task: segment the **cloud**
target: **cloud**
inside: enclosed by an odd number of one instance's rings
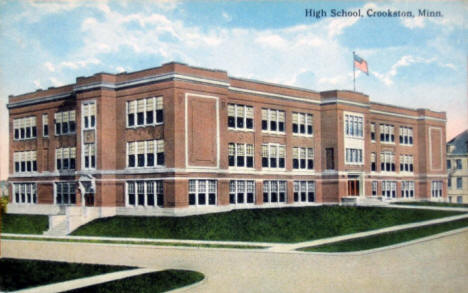
[[[55,72],[55,67],[51,62],[47,62],[43,64],[45,65],[44,66],[51,72]]]
[[[55,77],[51,77],[50,79],[49,77],[49,80],[54,87],[58,87],[63,85],[64,83],[60,81],[56,78]]]
[[[415,17],[413,18],[403,18],[402,20],[402,24],[406,27],[412,29],[419,28],[423,28],[425,25],[424,18],[422,17]]]
[[[36,87],[36,88],[40,88],[41,86],[41,84],[39,80],[34,80],[33,83]]]
[[[229,22],[233,19],[232,18],[228,13],[223,11],[222,14],[223,19],[228,22]]]

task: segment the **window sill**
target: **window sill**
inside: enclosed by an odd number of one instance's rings
[[[356,139],[364,140],[364,137],[362,136],[357,136],[349,135],[345,135],[345,138],[349,138]]]
[[[13,139],[14,142],[27,141],[31,141],[37,139],[37,137],[31,137],[33,138],[28,138],[20,139],[22,138],[18,139]]]
[[[64,136],[71,136],[76,135],[76,132],[71,132],[73,133],[60,134],[56,134],[54,135],[55,137]]]
[[[252,132],[253,134],[254,130],[255,129],[241,128],[236,128],[228,127],[228,130],[231,131],[249,132]]]
[[[281,136],[286,135],[286,132],[273,131],[263,130],[262,129],[262,134],[272,135]]]
[[[127,124],[126,129],[135,129],[149,127],[159,126],[164,125],[164,122],[160,123],[150,124],[141,125],[129,126]]]
[[[306,137],[310,138],[315,136],[312,134],[303,134],[293,133],[293,136],[296,137]]]
[[[394,145],[395,145],[395,142],[392,142],[380,141],[381,144]]]

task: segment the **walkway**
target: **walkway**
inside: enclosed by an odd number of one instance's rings
[[[182,247],[160,247],[144,245],[117,245],[86,243],[52,242],[13,240],[2,240],[2,252],[5,257],[91,263],[96,263],[171,269],[188,269],[205,273],[206,281],[197,286],[183,289],[184,292],[373,292],[468,292],[468,285],[466,279],[468,272],[467,258],[468,252],[468,231],[445,237],[363,255],[355,254],[319,254],[299,252],[282,253],[263,250],[239,249],[215,249]]]
[[[138,269],[134,269],[116,272],[104,274],[101,275],[83,278],[51,284],[17,291],[14,292],[29,293],[42,293],[59,292],[63,292],[69,290],[77,289],[116,280],[148,273],[159,271],[159,269],[140,268]]]

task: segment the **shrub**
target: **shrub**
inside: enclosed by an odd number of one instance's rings
[[[0,213],[5,214],[7,211],[8,197],[0,197]]]

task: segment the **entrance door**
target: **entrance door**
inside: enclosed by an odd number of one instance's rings
[[[359,196],[360,192],[359,180],[348,180],[348,195],[351,196]]]
[[[85,205],[88,206],[94,206],[94,193],[86,193],[85,196]]]

